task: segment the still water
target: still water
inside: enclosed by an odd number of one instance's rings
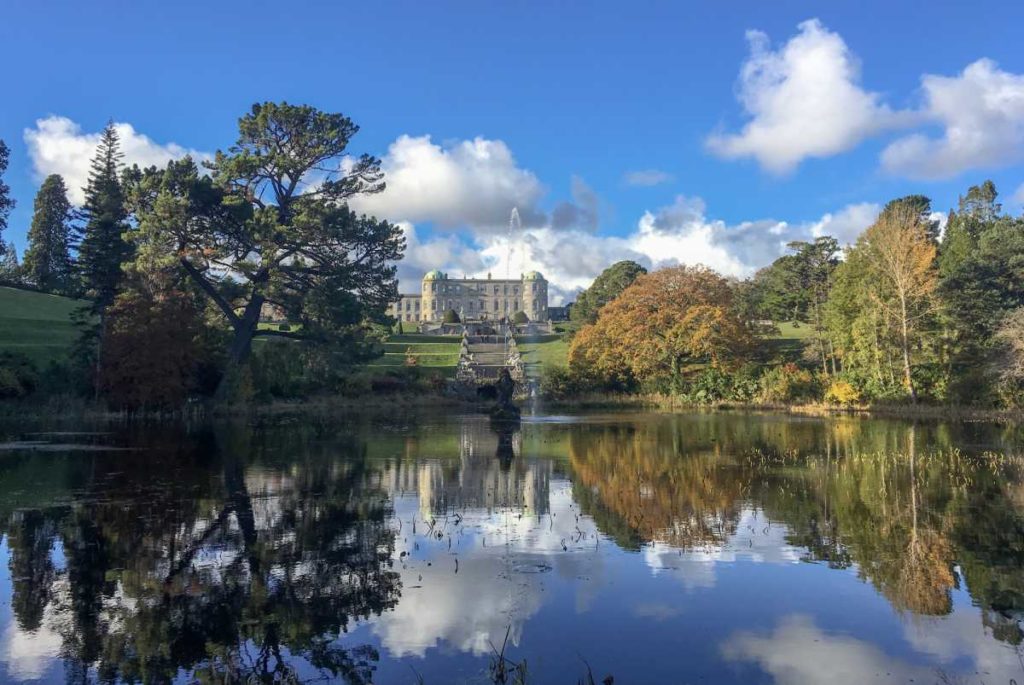
[[[185,428],[0,426],[0,682],[208,682],[491,683],[502,651],[509,684],[525,665],[526,683],[574,683],[613,676],[615,683],[1024,683],[1024,463],[1020,431],[996,426],[749,414],[618,414],[527,417],[518,431],[497,431],[479,416],[345,417],[271,420]]]

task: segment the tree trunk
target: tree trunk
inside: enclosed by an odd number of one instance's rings
[[[906,302],[905,298],[901,297],[901,337],[905,383],[909,392],[912,403],[916,404],[917,400],[916,391],[912,379],[909,348],[909,341],[908,318]]]
[[[254,294],[234,326],[234,334],[228,352],[226,367],[215,394],[215,400],[224,401],[229,399],[230,387],[240,370],[248,360],[252,347],[252,341],[256,333],[263,304],[265,300],[262,294]]]

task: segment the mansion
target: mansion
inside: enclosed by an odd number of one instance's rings
[[[498,321],[511,318],[520,311],[526,314],[530,321],[539,322],[548,321],[548,283],[539,272],[531,271],[516,279],[492,279],[489,273],[487,279],[453,279],[440,271],[433,269],[422,278],[420,294],[401,294],[399,301],[392,305],[389,312],[396,320],[404,322],[441,322],[446,311],[454,311],[462,321]]]

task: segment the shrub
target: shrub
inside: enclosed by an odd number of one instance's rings
[[[791,363],[775,367],[770,369],[761,376],[758,399],[763,402],[788,402],[813,400],[820,396],[820,391],[817,381],[811,372]]]
[[[517,325],[522,325],[530,322],[528,315],[522,310],[516,312],[513,316],[513,323]]]
[[[551,399],[565,399],[578,393],[580,386],[579,378],[569,369],[563,366],[552,365],[543,367],[540,380],[540,391],[542,396]]]
[[[284,324],[280,324],[278,328],[280,332],[287,332],[291,331],[291,327],[289,324],[285,323]]]
[[[851,405],[860,401],[860,395],[856,388],[848,382],[840,379],[832,382],[829,386],[825,394],[825,401],[845,406]]]
[[[31,360],[23,355],[6,352],[0,354],[0,399],[18,399],[31,394],[35,391],[39,383],[39,374]]]
[[[461,322],[460,318],[457,312],[453,309],[449,309],[444,312],[443,317],[443,323],[448,324],[457,324]]]

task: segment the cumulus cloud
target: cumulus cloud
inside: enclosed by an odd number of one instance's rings
[[[825,236],[835,237],[841,245],[852,244],[860,234],[865,229],[873,223],[881,211],[882,207],[874,203],[860,203],[849,205],[834,213],[826,213],[821,219],[810,226],[810,235],[815,238]],[[946,215],[942,215],[943,223]]]
[[[102,132],[84,132],[79,124],[66,117],[50,116],[36,121],[34,128],[24,129],[24,137],[35,174],[39,180],[50,174],[60,174],[65,180],[71,202],[77,205],[84,204],[84,188],[87,183],[91,160],[94,155]],[[119,136],[125,163],[143,166],[164,165],[170,160],[190,155],[198,160],[213,157],[210,153],[189,149],[175,143],[160,144],[140,133],[129,123],[115,123],[114,127]]]
[[[816,18],[798,24],[799,33],[776,51],[772,51],[767,35],[759,31],[748,31],[750,56],[742,66],[738,86],[738,97],[750,119],[738,134],[718,133],[708,137],[707,144],[712,152],[725,158],[753,157],[767,170],[774,173],[789,173],[806,158],[831,156],[850,149],[862,140],[883,130],[912,123],[914,114],[893,111],[881,101],[880,96],[861,87],[859,62],[840,35],[827,29]]]
[[[885,149],[882,156],[883,167],[890,172],[918,179],[939,179],[952,177],[966,170],[1004,166],[1024,159],[1024,76],[1003,71],[992,60],[982,59],[969,65],[957,76],[926,75],[921,79],[925,102],[920,115],[944,128],[941,138],[917,133],[896,140]]]
[[[655,169],[646,169],[627,172],[623,178],[624,183],[629,186],[648,187],[660,185],[669,182],[673,180],[673,176],[667,172]]]
[[[551,226],[527,227],[517,234],[445,234],[420,242],[411,242],[407,258],[418,267],[408,271],[408,287],[415,293],[423,272],[432,268],[446,269],[476,277],[484,277],[490,271],[496,278],[515,277],[528,270],[538,270],[548,279],[551,303],[558,304],[572,300],[580,289],[587,288],[597,274],[616,261],[631,259],[650,269],[676,265],[706,265],[726,275],[741,278],[749,276],[786,252],[786,244],[796,240],[809,240],[824,235],[833,235],[844,245],[851,242],[875,220],[881,208],[877,205],[866,203],[849,205],[813,221],[792,223],[773,219],[762,219],[729,224],[721,220],[708,218],[704,202],[699,198],[679,196],[670,205],[643,213],[630,233],[620,236],[599,235],[579,228],[556,229]]]
[[[456,229],[469,226],[478,231],[507,231],[511,210],[517,206],[525,224],[541,223],[544,219],[536,205],[544,193],[544,187],[532,172],[519,167],[511,151],[503,141],[478,137],[444,146],[434,143],[429,136],[414,137],[403,135],[390,145],[382,160],[387,188],[380,194],[358,198],[352,205],[358,210],[396,221],[429,222],[442,229]]]
[[[590,231],[596,230],[598,225],[600,200],[595,192],[579,176],[574,176],[571,180],[571,189],[572,201],[559,203],[552,212],[550,222],[552,227],[556,229],[564,229],[575,228]]]

